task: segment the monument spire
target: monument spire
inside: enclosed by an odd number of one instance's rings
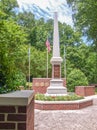
[[[59,44],[59,35],[58,22],[58,15],[56,11],[54,14],[54,27],[53,40],[53,57],[60,57],[60,53]]]
[[[47,89],[47,94],[52,95],[62,95],[67,94],[67,90],[66,87],[63,86],[63,80],[61,78],[61,64],[63,60],[60,56],[60,50],[59,37],[58,22],[58,17],[57,12],[54,12],[54,26],[53,41],[53,55],[51,59],[52,69],[52,80],[50,81],[50,85]]]
[[[52,78],[61,78],[61,67],[60,67],[63,60],[60,56],[60,49],[59,36],[58,21],[58,16],[57,12],[54,12],[54,25],[53,40],[53,57],[51,58],[52,70]]]

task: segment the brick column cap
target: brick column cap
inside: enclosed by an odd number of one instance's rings
[[[32,90],[22,90],[18,91],[12,92],[5,94],[0,94],[0,105],[17,105],[21,106],[28,105],[31,101],[34,96],[34,91]]]

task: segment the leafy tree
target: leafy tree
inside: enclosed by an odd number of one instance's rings
[[[73,69],[69,75],[68,74],[67,81],[67,87],[68,91],[74,92],[75,86],[79,86],[88,85],[88,81],[87,78],[81,70],[77,69]]]
[[[85,71],[84,72],[87,77],[90,84],[95,83],[95,70],[94,66],[96,66],[96,53],[92,52],[90,52],[89,55],[86,60],[85,67]]]
[[[64,44],[66,46],[79,46],[82,42],[81,37],[81,33],[78,31],[73,31],[75,30],[71,28],[71,26],[64,23],[62,24],[63,23],[59,23],[59,28],[60,40],[60,44]]]
[[[73,16],[75,25],[77,28],[77,29],[81,30],[84,36],[87,36],[87,38],[92,45],[94,46],[94,50],[96,53],[96,61],[95,61],[96,63],[94,67],[95,69],[95,78],[94,82],[97,82],[97,23],[96,25],[97,21],[97,1],[95,0],[67,0],[70,5],[72,6],[73,12]]]
[[[9,19],[10,17],[14,18],[16,16],[15,9],[18,7],[17,2],[16,0],[0,0],[0,11],[4,12],[6,15],[6,19]]]
[[[25,31],[28,35],[27,40],[28,38],[28,42],[32,45],[34,45],[36,42],[36,25],[34,16],[31,12],[23,11],[24,12],[19,12],[19,13],[16,18],[17,23],[24,28]]]
[[[31,12],[27,12],[25,11],[23,12],[18,14],[16,19],[17,23],[23,27],[25,30],[27,34],[28,32],[28,40],[30,44],[39,50],[43,51],[45,48],[45,43],[47,38],[48,32],[48,27],[42,18],[38,20],[35,20],[34,16]]]
[[[67,77],[71,71],[76,68],[82,71],[86,76],[88,80],[89,84],[94,83],[95,79],[94,76],[95,78],[95,68],[92,66],[95,66],[96,62],[95,63],[96,59],[96,53],[92,51],[92,47],[87,45],[83,43],[84,44],[82,44],[78,46],[67,46],[65,51],[66,55],[65,53],[65,60],[67,61],[63,61],[62,66],[62,75],[63,77],[65,72],[63,70],[65,69],[64,66],[65,63],[63,62],[66,62],[66,69]],[[62,49],[61,47],[61,50],[64,49],[64,45]],[[63,58],[64,60],[64,57]]]
[[[45,49],[45,51],[41,51],[37,50],[33,47],[31,47],[31,75],[34,77],[39,77],[37,78],[42,77],[46,77],[47,69],[47,54],[45,53],[47,53]],[[51,77],[51,64],[50,63],[51,53],[49,53],[48,57],[49,55],[49,64],[48,62],[49,67],[48,65],[49,69],[48,67],[49,73],[49,77]]]
[[[0,78],[2,79],[1,80],[2,84],[1,85],[5,86],[7,91],[11,91],[17,89],[18,86],[14,85],[15,73],[20,70],[16,67],[17,55],[19,53],[19,49],[20,45],[25,43],[26,41],[26,35],[20,26],[19,26],[12,20],[4,20],[4,19],[0,21],[0,57],[1,55],[0,68],[1,76],[4,76]],[[4,13],[0,13],[2,14],[2,18]],[[3,78],[5,80],[5,84],[3,80]],[[0,90],[4,89],[5,89],[3,86],[3,88]]]
[[[30,46],[30,73],[31,77],[38,77],[36,78],[42,77],[46,77],[46,76],[47,61],[46,61],[47,59],[46,49],[45,47],[45,51],[40,51],[35,48],[36,47]],[[18,54],[17,55],[16,67],[20,69],[26,76],[27,80],[29,76],[29,57],[28,52],[29,46],[25,44],[21,44],[23,45],[20,45]],[[49,58],[49,65],[48,63],[49,67],[49,77],[51,77],[51,63],[50,65],[51,51],[48,56]]]

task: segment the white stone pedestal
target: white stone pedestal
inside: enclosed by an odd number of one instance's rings
[[[58,96],[67,95],[67,88],[63,86],[63,80],[59,79],[53,79],[50,81],[50,85],[47,89],[47,91],[46,95],[49,95],[54,96],[52,95]]]

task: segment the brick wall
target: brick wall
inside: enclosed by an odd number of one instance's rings
[[[17,93],[17,96],[15,97],[13,96],[9,97],[11,96],[7,97],[0,97],[0,101],[3,100],[1,101],[5,101],[5,104],[0,102],[0,126],[0,130],[7,130],[5,129],[10,130],[34,130],[34,99],[33,95],[31,100],[25,96],[25,98],[24,95],[23,94],[23,97],[22,96],[23,92],[21,95],[21,93]],[[16,98],[18,98],[19,96],[20,102]],[[10,101],[9,103],[7,102]],[[31,96],[30,94],[29,96]],[[22,99],[24,98],[24,100]],[[17,103],[19,102],[19,104]],[[27,93],[24,93],[25,94]],[[4,98],[6,99],[3,99]],[[15,101],[16,100],[16,103]]]
[[[80,96],[88,96],[95,95],[95,87],[93,86],[76,86],[75,89],[75,93]]]
[[[33,84],[32,89],[35,90],[35,93],[41,93],[45,94],[47,90],[47,89],[50,85],[50,82],[51,78],[33,78]],[[63,86],[66,87],[66,80],[63,78],[62,77],[63,82]]]
[[[34,130],[34,99],[32,99],[32,100],[28,106],[27,107],[27,130]]]
[[[92,99],[86,100],[83,99],[83,102],[82,100],[80,101],[66,101],[68,102],[63,101],[63,103],[61,100],[61,104],[59,100],[59,102],[52,102],[52,103],[48,101],[49,102],[45,101],[47,102],[43,101],[45,102],[41,101],[35,101],[35,109],[44,110],[75,110],[87,107],[93,105],[93,100]]]

